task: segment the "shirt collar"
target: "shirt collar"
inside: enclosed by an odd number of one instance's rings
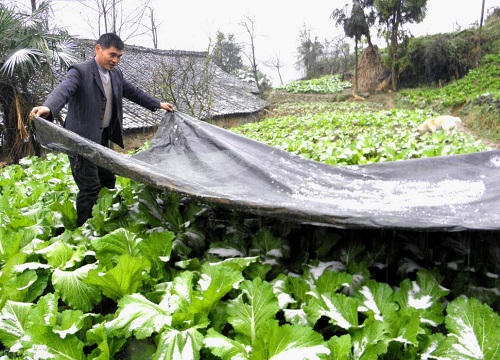
[[[98,61],[95,61],[97,66],[100,73],[104,75],[108,75],[109,73],[109,71],[100,66],[97,62]]]

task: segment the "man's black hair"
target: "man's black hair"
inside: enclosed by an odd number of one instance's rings
[[[100,45],[102,49],[107,49],[111,47],[114,47],[119,50],[123,50],[124,48],[124,43],[118,35],[114,33],[105,33],[100,36],[96,43]]]

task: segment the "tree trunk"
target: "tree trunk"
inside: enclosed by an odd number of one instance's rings
[[[476,66],[479,66],[480,61],[481,57],[481,51],[482,35],[482,31],[484,16],[485,0],[482,1],[482,6],[480,19],[479,30],[478,39],[478,43],[477,45],[478,49],[476,61]]]
[[[393,91],[397,91],[398,85],[398,68],[397,47],[398,25],[398,21],[395,16],[393,21],[391,35],[391,44],[390,48],[391,54],[391,77],[392,87]]]
[[[355,93],[358,94],[358,40],[356,37],[355,42]]]
[[[1,102],[1,107],[3,108],[4,130],[4,136],[2,150],[4,159],[11,156],[14,147],[17,131],[15,117],[11,110],[11,106],[14,100],[14,95],[13,91],[11,87],[4,87],[1,92],[2,93]],[[19,162],[14,159],[9,159],[15,163]]]

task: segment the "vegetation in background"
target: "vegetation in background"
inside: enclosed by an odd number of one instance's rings
[[[388,47],[388,64],[391,70],[391,82],[393,91],[398,90],[400,53],[399,48],[406,35],[401,29],[405,23],[420,23],[425,17],[427,0],[374,0],[374,6],[377,12],[377,16],[379,23],[382,27],[387,39]]]
[[[428,133],[418,137],[417,127],[425,120],[437,114],[429,110],[372,110],[368,107],[355,103],[346,103],[331,104],[322,112],[310,115],[270,118],[261,122],[242,125],[232,130],[250,138],[307,158],[333,165],[343,165],[364,164],[385,161],[390,161],[482,151],[488,149],[484,144],[467,133],[458,132],[451,136],[441,131],[433,134]],[[308,106],[302,104],[290,106]]]
[[[293,93],[316,93],[331,94],[339,92],[343,90],[351,87],[351,83],[346,81],[341,81],[339,75],[330,75],[315,79],[305,80],[299,80],[293,81],[276,89],[283,89],[288,92]]]
[[[63,358],[68,359],[150,358],[155,359],[252,359],[307,358],[324,359],[429,358],[497,358],[500,351],[498,336],[500,329],[498,278],[489,274],[498,274],[498,240],[493,233],[447,233],[447,241],[439,241],[441,234],[398,231],[350,231],[290,223],[214,208],[121,178],[113,191],[103,190],[90,220],[81,228],[75,228],[74,187],[66,157],[49,155],[47,159],[29,158],[0,170],[0,300],[0,358],[5,359]]]
[[[19,164],[0,168],[0,359],[64,358],[69,359],[147,358],[160,359],[297,359],[306,355],[312,359],[454,359],[498,359],[500,351],[499,243],[497,232],[418,233],[398,230],[344,230],[291,223],[216,208],[120,178],[114,191],[104,189],[90,219],[82,228],[76,228],[75,187],[65,155],[49,155],[47,159],[25,158]],[[416,125],[431,115],[458,109],[468,112],[498,110],[498,58],[491,57],[476,74],[473,70],[462,82],[452,83],[435,96],[433,91],[402,93],[401,101],[408,108],[389,110],[360,103],[305,103],[282,106],[281,113],[296,113],[238,129],[246,135],[310,158],[332,164],[356,164],[487,150],[482,143],[462,132],[452,137],[440,132],[416,137]],[[489,90],[455,100],[445,92],[472,93],[478,84]],[[498,125],[498,116],[491,121]]]
[[[31,14],[21,13],[17,10],[0,3],[0,109],[3,113],[3,121],[0,125],[1,149],[0,156],[10,159],[14,163],[27,154],[33,154],[33,135],[31,126],[27,119],[30,110],[40,99],[46,87],[31,83],[34,78],[43,79],[49,84],[53,81],[55,69],[65,69],[76,60],[73,53],[74,44],[66,32],[55,29],[49,30],[47,26],[49,8],[47,3],[42,3],[38,9]]]
[[[369,47],[373,46],[371,41],[370,28],[375,23],[375,13],[373,9],[373,0],[358,1],[353,1],[351,12],[351,16],[347,17],[344,9],[337,9],[332,12],[331,17],[336,23],[337,26],[342,25],[344,32],[347,37],[354,38],[355,44],[355,61],[354,82],[355,86],[354,89],[357,94],[358,90],[358,54],[359,56],[358,45],[364,35],[366,37]],[[371,11],[367,14],[365,14],[365,8],[371,8]]]
[[[304,69],[305,79],[309,79],[314,78],[319,76],[318,69],[317,65],[322,57],[324,48],[323,44],[320,42],[317,36],[312,37],[311,30],[304,26],[300,31],[299,36],[299,40],[300,44],[297,49],[297,60],[296,65],[298,69]]]
[[[234,34],[225,34],[217,30],[215,42],[211,51],[211,56],[215,64],[225,71],[230,74],[235,74],[237,70],[242,69],[243,67],[243,63],[241,57],[242,46],[236,43],[235,39]]]
[[[483,59],[480,67],[470,70],[466,76],[441,88],[425,88],[403,90],[398,93],[398,101],[400,105],[405,107],[434,109],[439,112],[448,111],[458,111],[465,120],[465,125],[488,139],[495,141],[500,141],[500,55],[488,55]]]

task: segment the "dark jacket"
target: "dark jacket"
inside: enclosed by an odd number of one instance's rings
[[[97,64],[93,58],[92,59],[70,67],[67,74],[60,84],[50,93],[44,104],[51,110],[51,120],[58,115],[64,105],[68,103],[68,110],[64,124],[65,128],[95,142],[100,143],[103,129],[102,124],[106,103],[106,99]],[[154,111],[160,108],[160,101],[140,89],[124,78],[120,69],[116,67],[110,72],[113,94],[113,108],[112,117],[109,127],[109,140],[123,148],[123,112],[122,99],[126,98],[150,110]]]

